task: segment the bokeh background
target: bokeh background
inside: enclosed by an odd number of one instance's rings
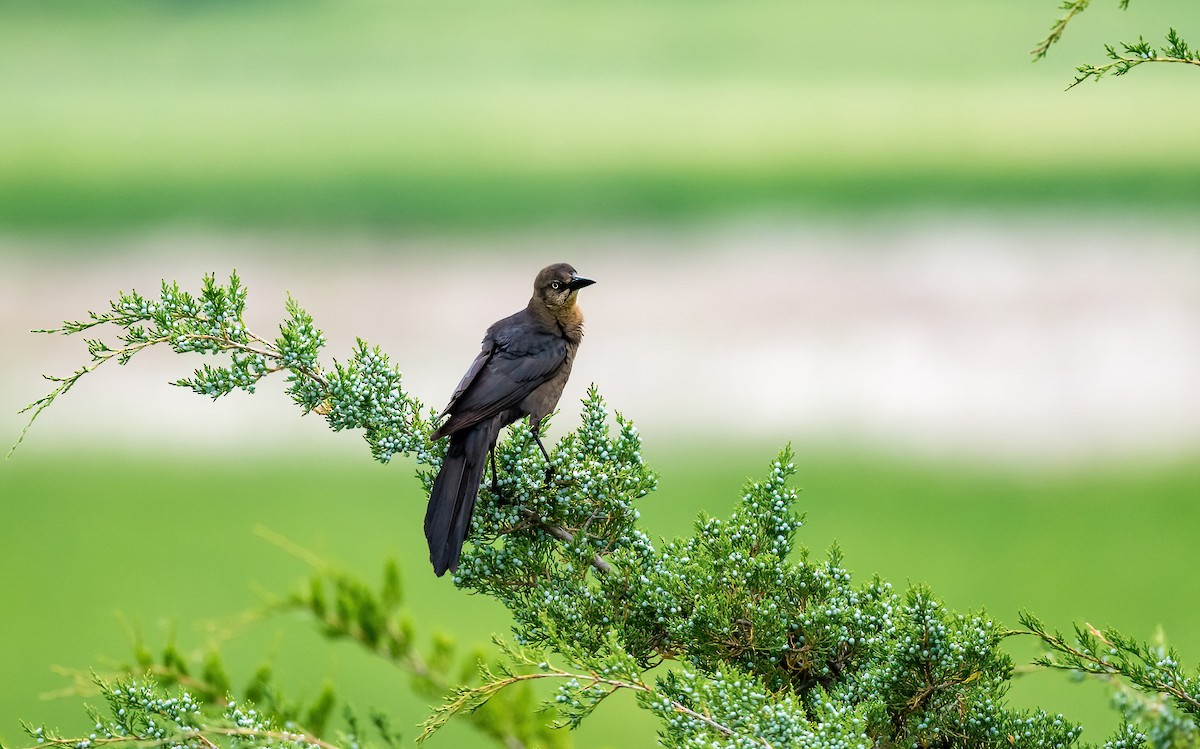
[[[815,2],[807,0],[415,3],[372,0],[239,2],[7,0],[0,11],[0,432],[14,442],[25,420],[15,412],[48,389],[38,374],[71,372],[86,356],[81,342],[29,333],[104,306],[119,288],[153,292],[164,277],[197,289],[202,273],[239,271],[250,289],[252,327],[269,334],[290,291],[316,318],[340,357],[359,335],[391,352],[417,396],[441,406],[491,321],[522,306],[537,268],[564,259],[600,282],[583,294],[590,331],[552,432],[570,428],[589,381],[639,424],[662,487],[642,508],[653,537],[686,533],[697,512],[724,513],[785,442],[795,443],[807,525],[798,539],[818,554],[836,540],[856,575],[929,583],[956,609],[986,609],[1008,624],[1026,607],[1060,628],[1082,620],[1177,644],[1189,663],[1200,659],[1195,541],[1200,515],[1200,220],[1200,103],[1194,71],[1152,67],[1064,92],[1077,63],[1100,60],[1103,43],[1178,30],[1200,39],[1200,18],[1188,0],[1092,7],[1040,64],[1025,53],[1048,29],[1057,3],[1028,0]],[[198,364],[153,352],[89,377],[45,414],[0,472],[0,741],[21,746],[19,718],[87,731],[79,696],[54,697],[71,682],[60,670],[103,670],[129,657],[133,638],[195,652],[220,642],[240,683],[266,655],[296,695],[314,695],[329,680],[354,704],[387,710],[411,739],[427,705],[409,696],[404,678],[345,644],[325,644],[303,620],[245,623],[239,615],[299,582],[307,567],[267,538],[278,536],[368,578],[388,555],[401,561],[410,608],[426,633],[447,632],[467,647],[508,629],[505,611],[429,575],[419,528],[424,505],[409,462],[374,465],[360,439],[291,412],[277,384],[211,404],[168,384]],[[1018,679],[1011,698],[1084,721],[1093,740],[1113,727],[1104,689],[1040,673]],[[656,725],[625,702],[603,708],[576,736],[579,747],[650,746]],[[472,732],[451,725],[431,746],[477,746]]]

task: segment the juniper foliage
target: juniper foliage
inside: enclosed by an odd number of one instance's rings
[[[1166,36],[1166,45],[1155,47],[1139,35],[1138,42],[1120,42],[1120,51],[1114,45],[1106,44],[1105,49],[1109,62],[1098,65],[1085,63],[1076,67],[1077,74],[1069,89],[1087,80],[1099,80],[1110,72],[1116,77],[1124,75],[1136,67],[1149,63],[1168,63],[1200,66],[1200,51],[1192,47],[1174,28],[1170,28]],[[1091,0],[1064,0],[1058,8],[1064,12],[1052,25],[1048,34],[1030,51],[1036,61],[1047,55],[1051,47],[1061,39],[1071,21],[1090,6]],[[1129,0],[1120,0],[1119,7],[1123,10],[1128,8]]]
[[[513,638],[497,640],[504,657],[451,681],[452,649],[437,641],[428,656],[417,652],[415,630],[400,608],[399,573],[390,565],[378,590],[342,573],[319,568],[303,589],[280,603],[275,610],[305,611],[329,637],[348,638],[409,674],[418,692],[446,700],[423,725],[424,740],[455,716],[466,716],[483,735],[507,746],[558,746],[565,740],[544,725],[577,727],[611,695],[624,690],[661,720],[660,744],[673,748],[824,747],[1065,747],[1079,744],[1080,728],[1059,714],[1014,709],[1005,702],[1014,666],[1000,646],[1009,635],[1035,635],[1049,650],[1040,664],[1126,683],[1125,724],[1105,747],[1166,747],[1194,736],[1200,681],[1179,667],[1178,656],[1111,633],[1078,628],[1074,644],[1026,615],[1023,630],[1006,630],[984,612],[952,613],[924,586],[898,592],[882,579],[853,580],[836,546],[819,558],[795,541],[805,519],[798,513],[792,450],[782,450],[762,479],[748,484],[730,518],[699,517],[690,536],[656,543],[639,528],[637,505],[656,488],[657,478],[641,459],[641,436],[630,420],[610,411],[594,385],[584,400],[581,425],[554,444],[548,468],[525,425],[513,426],[498,446],[499,487],[485,483],[454,584],[501,600],[513,616]],[[428,489],[446,448],[428,441],[436,417],[403,387],[401,375],[382,352],[360,340],[346,363],[322,364],[323,335],[293,299],[273,340],[247,330],[242,320],[247,294],[235,274],[225,286],[206,276],[199,297],[164,282],[157,300],[123,292],[107,311],[48,332],[76,334],[110,323],[118,329],[116,346],[89,338],[90,363],[58,382],[53,392],[28,407],[34,417],[97,366],[113,358],[123,365],[145,347],[164,344],[179,353],[227,354],[227,364],[205,364],[174,384],[215,399],[239,389],[252,393],[260,378],[279,372],[288,379],[288,394],[304,412],[321,414],[333,430],[361,429],[376,460],[410,455]],[[267,746],[288,749],[367,746],[368,738],[351,712],[340,734],[327,727],[333,697],[323,692],[306,708],[286,701],[258,678],[259,708],[233,698],[218,660],[209,657],[198,679],[169,648],[160,667],[142,658],[142,680],[98,680],[112,717],[93,714],[97,734],[68,738],[30,725],[37,744],[91,749],[99,743],[205,747]],[[1169,701],[1173,719],[1149,719],[1154,698]],[[549,684],[550,697],[540,709],[534,703],[530,685]],[[394,743],[395,735],[380,718],[374,742]]]
[[[217,710],[198,701],[187,688],[169,690],[153,680],[121,679],[112,682],[97,679],[98,689],[107,706],[107,714],[93,708],[88,711],[95,727],[85,736],[67,737],[45,726],[25,724],[25,730],[39,747],[60,747],[64,749],[85,749],[126,744],[132,747],[165,746],[175,749],[251,749],[331,749],[356,743],[353,735],[341,735],[337,744],[330,743],[290,725],[280,725],[270,716],[251,706],[229,699]]]
[[[279,335],[272,340],[248,330],[243,320],[247,291],[234,271],[227,285],[220,285],[213,274],[205,276],[198,296],[181,289],[178,283],[163,281],[157,298],[145,297],[136,291],[119,293],[106,312],[89,312],[87,320],[67,321],[57,328],[34,331],[39,333],[77,335],[108,325],[118,329],[116,347],[99,338],[84,338],[91,360],[68,376],[44,375],[57,385],[50,393],[21,410],[32,414],[13,450],[42,411],[75,386],[81,378],[112,359],[125,366],[138,353],[152,346],[167,346],[177,354],[229,355],[228,365],[203,364],[190,376],[171,383],[216,400],[237,390],[253,393],[259,380],[277,372],[286,373],[288,395],[306,413],[315,412],[324,416],[333,431],[360,427],[375,459],[386,463],[394,454],[413,454],[428,461],[427,437],[430,431],[428,417],[421,415],[422,405],[403,389],[400,373],[381,350],[359,339],[350,360],[323,367],[319,358],[326,341],[311,316],[289,296],[286,303],[287,318],[279,325]]]
[[[1113,628],[1099,629],[1089,624],[1075,625],[1072,637],[1050,630],[1033,614],[1023,611],[1019,618],[1024,629],[1021,633],[1036,636],[1045,647],[1045,653],[1034,662],[1041,667],[1069,672],[1118,684],[1114,697],[1114,705],[1126,719],[1146,728],[1149,746],[1164,749],[1179,746],[1193,746],[1200,737],[1200,668],[1188,669],[1181,664],[1179,654],[1162,641],[1147,643],[1128,636]]]

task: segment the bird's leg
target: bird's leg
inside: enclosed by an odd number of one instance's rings
[[[497,471],[494,447],[489,453],[490,459],[492,477],[491,486],[492,493],[498,504],[503,505],[511,504],[512,500],[503,494],[497,478]]]
[[[551,459],[545,447],[540,438],[540,424],[533,424],[531,428],[533,438],[540,449],[547,463],[545,474],[545,480],[548,485],[550,483],[555,473],[555,468],[551,463]]]
[[[493,494],[499,494],[499,486],[497,476],[497,472],[495,456],[495,452],[493,448],[489,453],[490,457],[492,480],[491,486]]]

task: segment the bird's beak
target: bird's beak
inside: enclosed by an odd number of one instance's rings
[[[567,284],[567,288],[573,291],[578,290],[596,283],[594,280],[584,277],[573,275],[571,281]]]

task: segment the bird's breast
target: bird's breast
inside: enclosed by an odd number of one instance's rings
[[[575,345],[569,345],[562,363],[552,375],[521,401],[520,408],[523,413],[529,416],[534,423],[538,423],[552,412],[557,406],[571,372],[575,351]]]

